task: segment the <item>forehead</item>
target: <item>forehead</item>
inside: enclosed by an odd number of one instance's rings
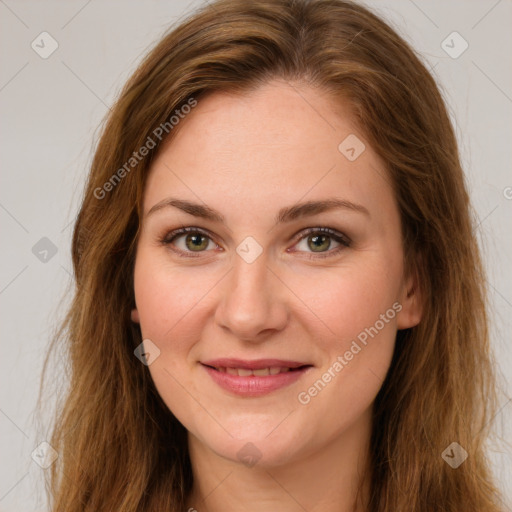
[[[192,112],[181,121],[176,134],[170,145],[186,145],[189,150],[190,139],[197,139],[197,143],[201,142],[201,153],[219,153],[224,150],[239,158],[245,155],[253,156],[258,153],[268,154],[272,151],[275,155],[288,151],[298,152],[300,148],[310,151],[313,158],[319,152],[337,153],[338,138],[347,132],[359,131],[357,127],[347,100],[334,102],[333,97],[323,90],[304,85],[275,80],[245,93],[211,92],[199,100]]]
[[[216,92],[198,100],[197,106],[181,120],[173,139],[162,148],[150,171],[144,195],[144,211],[148,211],[152,205],[170,195],[201,201],[226,212],[227,218],[232,207],[239,214],[241,205],[259,212],[273,206],[277,209],[284,204],[290,204],[302,198],[309,200],[338,195],[350,200],[373,202],[376,209],[394,201],[383,164],[367,143],[354,120],[348,103],[336,101],[324,91],[307,86],[275,81],[243,94]]]

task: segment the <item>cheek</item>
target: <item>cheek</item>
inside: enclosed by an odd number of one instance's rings
[[[324,309],[318,310],[324,321],[336,335],[318,336],[315,339],[325,355],[320,368],[304,382],[295,399],[307,418],[321,418],[321,425],[314,421],[304,425],[304,436],[321,435],[328,439],[337,436],[367,412],[381,388],[390,366],[395,346],[396,330],[396,316],[400,306],[385,287],[372,293],[362,291],[354,281],[351,286],[345,281],[347,295],[341,293],[330,296],[323,305]],[[317,302],[318,308],[322,307],[322,303]]]
[[[398,301],[401,270],[397,264],[383,258],[373,263],[368,257],[363,266],[353,265],[332,272],[315,280],[308,280],[316,286],[306,286],[302,278],[289,276],[296,281],[291,287],[295,290],[302,290],[301,298],[316,315],[308,315],[311,336],[324,355],[321,369],[305,383],[297,400],[302,405],[306,405],[318,414],[332,419],[331,426],[340,424],[340,418],[353,418],[366,409],[371,403],[380,389],[391,362],[395,343],[397,314],[402,308]]]
[[[205,294],[215,283],[214,278],[196,268],[194,272],[185,272],[169,266],[168,263],[149,258],[142,252],[135,266],[134,282],[136,302],[140,318],[140,323],[143,336],[152,339],[157,343],[165,344],[167,340],[176,339],[175,333],[189,323],[190,316],[194,314],[194,310],[203,299]]]
[[[201,272],[185,272],[154,256],[142,249],[139,254],[135,265],[134,278],[135,297],[140,319],[140,326],[143,339],[150,339],[160,350],[159,355],[148,368],[158,392],[170,410],[180,418],[187,418],[192,410],[189,392],[198,397],[187,361],[192,346],[200,339],[201,322],[197,321],[198,313],[204,305],[205,292],[213,286],[216,281],[205,275],[200,276]],[[200,416],[200,409],[194,412]]]
[[[392,357],[396,328],[392,306],[396,299],[399,270],[381,258],[367,256],[364,260],[329,269],[308,267],[282,268],[279,276],[287,287],[279,295],[282,307],[290,308],[290,323],[281,335],[299,339],[318,357],[319,368],[286,396],[285,404],[270,405],[264,409],[245,410],[228,407],[231,403],[217,392],[203,387],[193,366],[194,346],[205,339],[205,327],[212,319],[223,295],[230,291],[222,280],[227,268],[197,267],[185,269],[151,257],[142,251],[135,268],[135,292],[143,336],[155,342],[161,350],[161,355],[149,368],[155,386],[167,406],[188,429],[201,439],[235,457],[232,438],[226,435],[225,429],[241,438],[249,436],[259,439],[260,432],[275,432],[275,434],[259,441],[269,454],[282,448],[282,454],[301,449],[307,450],[335,437],[348,428],[366,411],[378,393]],[[283,408],[295,411],[282,425]],[[379,319],[388,311],[387,323]],[[209,411],[219,422],[213,421]],[[206,413],[203,404],[208,404]]]
[[[302,315],[303,320],[307,320],[309,329],[314,330],[318,340],[332,340],[335,345],[340,344],[340,349],[349,340],[354,339],[367,328],[373,326],[385,312],[391,309],[385,327],[378,330],[389,331],[394,329],[396,312],[392,308],[399,296],[400,270],[396,264],[387,264],[385,259],[372,261],[370,257],[363,263],[348,264],[342,267],[306,273],[290,272],[285,279],[290,285],[291,289],[297,294],[309,313]]]

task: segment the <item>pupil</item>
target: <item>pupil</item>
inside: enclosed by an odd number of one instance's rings
[[[329,236],[325,235],[313,235],[315,236],[310,236],[309,239],[312,243],[313,245],[310,247],[313,251],[318,252],[328,248],[330,244],[329,241]]]
[[[205,245],[205,241],[208,241],[206,237],[202,235],[188,235],[187,238],[187,247],[192,250],[202,249],[206,247],[207,243]]]
[[[329,245],[329,236],[325,235],[316,235],[308,237],[311,243],[310,248],[316,252],[320,252],[325,249],[328,249]],[[193,250],[198,249],[202,249],[206,247],[205,242],[207,242],[207,238],[202,235],[188,235],[186,240],[188,248]]]

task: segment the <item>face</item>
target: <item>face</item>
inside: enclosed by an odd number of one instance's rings
[[[323,449],[369,418],[369,412],[390,364],[397,330],[413,326],[420,320],[419,302],[413,279],[404,273],[400,220],[396,203],[384,166],[355,124],[348,108],[316,89],[275,81],[242,96],[217,92],[205,98],[183,119],[174,139],[162,149],[151,168],[143,199],[143,216],[134,272],[136,306],[131,319],[139,323],[147,352],[160,351],[148,368],[163,400],[197,443],[233,462],[248,457],[270,466],[289,462]]]

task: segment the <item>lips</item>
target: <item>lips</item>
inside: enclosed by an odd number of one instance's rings
[[[261,376],[274,375],[291,371],[290,367],[279,367],[274,366],[258,369],[235,368],[227,367],[215,367],[216,370],[223,373],[227,373],[231,375],[237,375],[242,377],[253,376]]]
[[[226,368],[252,370],[259,370],[269,368],[284,368],[292,370],[305,366],[311,366],[307,363],[288,360],[273,359],[245,360],[233,358],[222,358],[220,359],[210,360],[202,362],[204,365],[216,368]]]
[[[238,359],[216,359],[202,362],[201,364],[210,376],[220,387],[237,395],[248,396],[259,396],[289,385],[297,380],[312,367],[312,365],[296,361],[273,359],[263,359],[250,361]]]

